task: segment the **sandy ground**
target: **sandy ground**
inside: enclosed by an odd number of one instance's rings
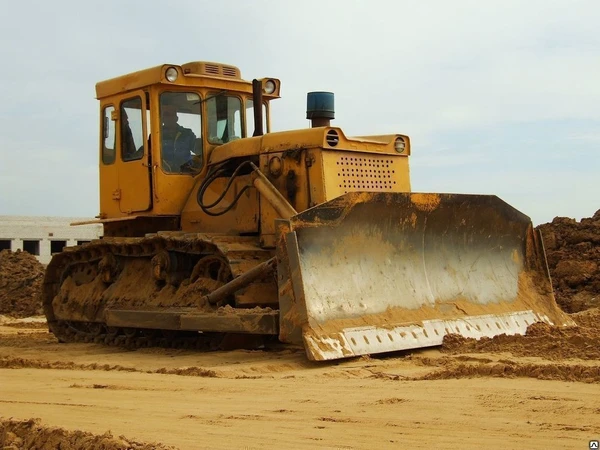
[[[308,363],[302,351],[293,349],[207,353],[169,349],[128,350],[91,344],[60,344],[47,332],[43,318],[15,319],[0,316],[0,417],[5,427],[4,438],[0,429],[0,443],[7,448],[27,448],[12,432],[19,420],[40,419],[33,425],[51,435],[80,431],[101,435],[110,431],[117,441],[122,436],[123,445],[87,448],[153,448],[152,444],[142,447],[130,443],[157,443],[154,447],[188,449],[307,449],[442,448],[587,449],[590,439],[600,439],[600,361],[594,352],[574,358],[528,356],[536,353],[487,351],[485,347],[464,346],[473,353],[463,353],[455,342],[446,348],[324,363]],[[50,441],[36,443],[33,448],[59,448]],[[597,341],[576,341],[583,346],[597,346]],[[63,444],[60,448],[78,448]]]

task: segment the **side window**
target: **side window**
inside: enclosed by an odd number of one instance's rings
[[[249,137],[253,136],[255,127],[254,116],[253,99],[246,99],[246,106],[245,110],[246,114],[246,132],[245,137]],[[266,104],[263,104],[263,130],[265,133],[268,131],[267,126],[268,121],[267,120],[267,111]]]
[[[242,137],[242,124],[240,119],[241,103],[240,98],[224,95],[217,95],[207,100],[208,124],[209,135],[208,138],[209,142],[216,144],[221,144],[229,142]]]
[[[120,132],[121,156],[123,161],[130,161],[142,159],[144,152],[143,119],[142,102],[141,97],[136,97],[131,99],[126,100],[121,103],[120,112]]]
[[[105,165],[109,165],[115,163],[115,145],[116,141],[115,136],[115,122],[111,119],[115,110],[113,106],[108,106],[104,108],[103,121],[103,129],[102,134],[103,138],[102,157],[102,161]]]

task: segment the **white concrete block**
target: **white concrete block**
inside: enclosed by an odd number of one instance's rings
[[[22,250],[29,245],[26,241],[35,241],[39,243],[39,254],[35,257],[43,264],[48,264],[51,258],[51,241],[65,241],[66,246],[72,246],[77,245],[77,241],[88,241],[100,238],[104,232],[101,224],[94,224],[78,226],[69,226],[73,222],[89,220],[89,218],[69,217],[25,216],[0,216],[0,240],[11,240],[11,251]]]

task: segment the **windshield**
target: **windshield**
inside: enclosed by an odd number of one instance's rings
[[[160,106],[161,128],[160,132],[161,152],[161,164],[164,171],[168,173],[182,173],[197,172],[203,165],[202,144],[202,124],[200,96],[193,92],[163,92],[160,96]]]
[[[208,139],[210,143],[217,144],[223,144],[238,139],[242,136],[241,105],[241,100],[237,97],[222,94],[210,97],[206,100],[208,119]]]

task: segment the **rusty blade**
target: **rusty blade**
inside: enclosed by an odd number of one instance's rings
[[[444,334],[453,333],[474,337],[524,333],[528,325],[536,321],[560,325],[572,325],[571,321],[557,306],[553,295],[541,238],[534,230],[530,219],[495,196],[412,193],[350,193],[293,217],[283,228],[287,271],[292,287],[289,301],[282,301],[282,335],[294,336],[291,328],[300,329],[309,358],[319,360],[421,347],[441,344]]]

